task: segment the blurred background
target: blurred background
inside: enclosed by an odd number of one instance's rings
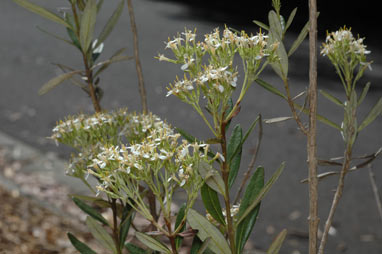
[[[69,46],[40,32],[37,26],[66,37],[63,28],[21,8],[9,0],[1,0],[0,5],[0,131],[37,149],[45,154],[67,161],[71,151],[63,146],[57,147],[48,137],[57,120],[71,114],[93,112],[90,99],[75,86],[66,82],[42,97],[37,94],[38,89],[47,81],[62,72],[51,63],[58,63],[81,68],[80,54]],[[253,23],[254,18],[266,24],[272,1],[180,0],[133,0],[138,31],[141,60],[150,110],[173,125],[184,129],[203,140],[211,136],[199,116],[187,105],[182,103],[174,97],[166,97],[166,86],[181,73],[180,67],[153,59],[160,53],[170,56],[170,52],[165,52],[165,41],[185,29],[197,29],[198,39],[203,40],[203,34],[211,32],[214,28],[226,26],[256,34],[259,28]],[[283,160],[287,162],[283,174],[262,203],[259,217],[252,236],[252,247],[265,251],[272,240],[284,227],[288,229],[289,235],[280,253],[307,253],[308,188],[299,181],[307,177],[306,156],[306,138],[298,131],[295,123],[291,121],[264,126],[263,140],[257,164],[265,166],[267,178],[271,176]],[[347,178],[344,194],[337,211],[333,225],[335,229],[329,239],[327,247],[329,253],[361,253],[380,254],[382,250],[382,224],[370,184],[368,173],[366,169],[350,173]],[[372,52],[368,60],[373,60],[373,71],[366,71],[365,77],[359,82],[360,89],[370,80],[372,85],[368,95],[358,114],[362,119],[382,95],[381,35],[378,9],[373,1],[369,0],[355,4],[345,1],[318,1],[319,21],[318,33],[320,44],[326,36],[326,31],[334,31],[345,25],[352,28],[353,33],[366,38],[365,43]],[[134,61],[113,64],[101,77],[100,85],[105,93],[101,103],[103,108],[110,110],[126,106],[132,111],[141,111]],[[260,112],[264,119],[288,115],[287,103],[254,84],[244,100],[241,111],[234,124],[241,122],[244,132]],[[308,87],[308,46],[306,41],[290,59],[290,83],[293,94],[298,94]],[[133,45],[127,8],[113,33],[105,43],[105,48],[100,58],[104,60],[120,48],[127,47],[127,55],[133,55]],[[343,155],[343,139],[338,132],[319,123],[318,156],[326,159]],[[370,154],[380,149],[382,142],[382,117],[378,118],[359,135],[354,155]],[[287,47],[292,43],[308,19],[308,1],[282,1],[281,14],[286,18],[294,8],[298,7],[297,14],[286,40]],[[327,59],[319,56],[319,88],[343,98],[342,87]],[[335,176],[320,182],[320,207],[321,229],[327,215],[337,181]],[[321,96],[319,100],[319,113],[338,123],[343,119],[342,110]],[[97,22],[98,33],[115,8],[118,1],[105,1],[102,13]],[[242,171],[246,170],[256,143],[256,138],[254,134],[246,144],[243,154]],[[35,0],[34,2],[52,10],[66,6],[66,1],[52,0]],[[379,157],[373,164],[378,187],[382,190],[382,161]],[[283,84],[268,68],[261,77],[281,89]],[[320,172],[332,170],[331,168],[320,168]]]

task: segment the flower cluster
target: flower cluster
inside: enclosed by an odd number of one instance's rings
[[[169,125],[163,125],[155,125],[144,139],[139,142],[121,146],[107,145],[101,147],[98,153],[92,153],[87,164],[87,169],[88,173],[96,177],[99,183],[97,187],[98,193],[103,192],[112,197],[121,199],[127,202],[134,201],[132,204],[142,215],[149,216],[144,203],[140,197],[142,193],[141,192],[140,186],[146,186],[151,189],[154,194],[161,205],[163,210],[167,212],[172,212],[168,209],[167,204],[171,203],[173,192],[179,187],[187,191],[188,203],[193,203],[202,184],[203,180],[198,171],[198,165],[201,160],[208,162],[207,154],[208,146],[207,144],[190,143],[185,140],[180,140],[180,134],[176,133]]]
[[[224,28],[222,35],[217,27],[213,32],[206,34],[202,42],[196,40],[196,34],[188,30],[166,43],[166,48],[171,49],[174,54],[175,59],[168,58],[163,55],[159,55],[159,60],[169,61],[177,64],[181,64],[181,68],[185,73],[183,81],[178,79],[174,83],[169,85],[167,96],[171,95],[175,95],[183,101],[190,104],[197,104],[199,100],[200,90],[204,94],[203,98],[215,105],[223,105],[231,96],[233,91],[237,86],[238,73],[233,66],[234,57],[238,53],[243,60],[245,73],[245,76],[248,76],[245,82],[251,83],[259,74],[267,62],[277,61],[276,49],[279,43],[269,43],[268,36],[260,32],[256,35],[250,36],[243,31],[239,34],[233,32],[227,28]],[[202,65],[202,58],[207,55],[208,57],[208,65]],[[243,83],[243,87],[248,85]]]
[[[117,145],[124,138],[131,142],[139,141],[147,135],[151,130],[157,126],[167,125],[158,117],[152,114],[145,115],[130,113],[125,109],[121,109],[117,111],[109,113],[97,113],[93,115],[86,115],[82,114],[75,116],[68,117],[65,121],[60,121],[53,129],[51,138],[56,141],[82,150],[87,147],[102,144],[112,144]]]
[[[334,65],[343,66],[350,64],[350,66],[355,66],[359,64],[366,66],[370,66],[370,63],[366,61],[366,55],[371,53],[366,48],[366,46],[363,42],[365,38],[360,38],[356,39],[353,35],[350,29],[342,28],[335,32],[328,33],[326,40],[322,47],[321,54],[328,57]]]

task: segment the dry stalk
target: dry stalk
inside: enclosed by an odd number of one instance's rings
[[[136,64],[136,67],[138,79],[140,98],[141,96],[142,112],[147,115],[148,111],[147,100],[146,92],[144,84],[142,67],[141,66],[139,55],[139,51],[138,38],[137,30],[135,20],[134,12],[132,2],[132,0],[127,0],[129,14],[131,26],[132,34],[133,32],[134,50],[134,56]]]
[[[382,222],[382,205],[381,196],[380,196],[376,182],[374,173],[372,169],[372,165],[370,163],[368,166],[369,176],[372,188],[375,198],[376,203],[381,220]]]
[[[309,244],[309,254],[317,254],[317,236],[319,219],[318,216],[318,190],[317,167],[317,153],[316,136],[317,102],[317,5],[316,0],[309,0],[309,22],[310,26],[309,31],[309,86],[308,94],[309,102],[309,128],[307,138],[308,165],[309,169]]]

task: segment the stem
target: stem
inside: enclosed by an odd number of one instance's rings
[[[379,193],[375,178],[374,172],[373,172],[371,164],[369,164],[368,167],[369,171],[369,175],[372,188],[375,198],[375,199],[377,206],[379,214],[379,215],[382,221],[382,206],[381,197]]]
[[[91,98],[92,102],[95,112],[99,113],[102,110],[98,99],[96,95],[95,89],[93,83],[93,74],[91,68],[89,67],[88,60],[86,54],[86,52],[81,51],[83,58],[83,62],[85,67],[85,71],[87,80],[87,84],[89,89],[88,93]],[[76,31],[75,31],[78,38],[79,38],[80,29],[80,25],[78,16],[76,8],[74,4],[71,5],[72,9],[74,20],[76,27]]]
[[[352,153],[352,145],[348,143],[345,153],[344,157],[344,161],[339,179],[337,188],[333,199],[331,208],[327,219],[325,224],[325,228],[323,234],[320,244],[318,254],[323,254],[329,231],[332,224],[333,218],[340,199],[342,195],[344,186],[345,177],[348,172],[350,165]]]
[[[93,83],[93,75],[92,71],[89,67],[88,62],[88,60],[86,56],[86,53],[83,53],[83,61],[85,66],[87,82],[89,90],[89,94],[91,98],[92,103],[94,108],[97,113],[101,112],[102,109],[101,108],[99,101],[97,97]]]
[[[238,202],[245,185],[249,178],[250,178],[251,174],[250,174],[252,170],[257,159],[258,153],[258,152],[260,148],[263,132],[262,123],[262,119],[260,114],[259,125],[259,130],[257,142],[254,153],[251,160],[250,164],[249,164],[246,172],[243,177],[243,180],[241,184],[238,192],[234,200],[234,204],[238,204],[236,203]]]
[[[309,218],[308,216],[309,224],[309,254],[317,254],[317,237],[319,220],[318,215],[318,189],[317,166],[317,156],[316,133],[317,107],[317,5],[316,0],[309,0],[309,22],[310,26],[309,31],[309,88],[308,92],[309,104],[309,127],[307,139],[308,166],[309,168]]]
[[[229,170],[227,162],[227,151],[226,134],[225,132],[226,124],[223,118],[222,120],[221,129],[221,138],[222,142],[221,146],[224,159],[222,166],[222,177],[224,182],[225,188],[225,193],[224,198],[226,210],[227,226],[227,231],[230,244],[231,252],[232,254],[236,254],[235,239],[234,231],[233,226],[233,222],[230,209],[231,209],[229,190],[229,182],[228,184],[229,176]],[[224,118],[224,113],[223,116]]]
[[[286,91],[287,99],[288,104],[293,115],[293,117],[298,125],[300,129],[303,133],[305,135],[309,134],[308,133],[308,131],[301,121],[301,120],[296,111],[296,109],[294,105],[294,103],[291,97],[290,92],[288,81],[287,79],[283,79],[285,91]]]
[[[142,109],[143,113],[146,114],[148,113],[147,99],[146,92],[144,84],[142,69],[139,56],[138,39],[138,37],[136,25],[134,13],[132,2],[132,0],[127,0],[129,14],[130,18],[131,28],[133,34],[134,48],[134,55],[136,64],[136,68],[138,77],[139,91],[141,99]]]
[[[113,198],[111,202],[112,211],[113,215],[113,236],[117,252],[117,254],[122,254],[122,252],[120,246],[120,238],[118,230],[117,213],[116,199]]]
[[[165,222],[168,230],[169,235],[168,237],[170,241],[172,252],[173,254],[177,254],[178,253],[177,251],[175,239],[176,238],[174,234],[173,236],[171,225],[170,219],[169,221],[168,218],[165,218]]]

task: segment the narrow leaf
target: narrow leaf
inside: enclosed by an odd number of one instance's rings
[[[358,128],[358,132],[365,128],[366,127],[375,120],[378,115],[382,114],[382,98],[380,98],[373,108],[371,110],[369,113]]]
[[[38,93],[40,95],[42,95],[48,92],[66,80],[70,79],[72,77],[77,74],[81,73],[82,72],[78,70],[76,71],[70,72],[62,74],[50,80],[41,87]]]
[[[269,12],[268,16],[270,32],[277,38],[274,38],[280,42],[281,42],[282,38],[283,30],[281,25],[280,20],[276,12],[272,10],[272,11]],[[274,42],[276,41],[271,41]]]
[[[277,118],[265,119],[264,118],[264,123],[269,124],[271,124],[281,122],[288,120],[293,119],[293,117],[275,117]]]
[[[44,33],[57,39],[65,42],[73,46],[75,46],[74,43],[55,34],[52,33],[38,26],[37,25],[37,29]]]
[[[98,41],[96,46],[94,47],[96,48],[103,42],[104,42],[114,28],[123,10],[124,4],[124,0],[121,0],[117,7],[108,21],[104,27],[98,38]]]
[[[226,116],[228,116],[231,112],[233,108],[233,102],[232,98],[229,98],[227,106],[228,106],[224,114]],[[226,131],[228,130],[232,119],[230,119],[226,125]]]
[[[180,134],[181,134],[183,138],[185,138],[188,142],[192,143],[194,142],[198,142],[198,141],[195,137],[188,133],[184,130],[180,128],[176,127],[175,126],[176,131]]]
[[[334,96],[322,90],[319,90],[322,95],[326,97],[326,98],[334,103],[339,106],[343,107],[345,105],[340,101],[342,100],[340,100]]]
[[[104,0],[99,0],[97,4],[97,11],[98,13],[101,9],[104,2]]]
[[[259,21],[255,20],[253,20],[254,23],[260,27],[268,31],[269,30],[269,26]]]
[[[225,225],[225,219],[222,213],[222,210],[218,196],[216,191],[211,188],[206,184],[204,184],[201,189],[201,196],[205,207],[208,212],[216,221],[222,225]]]
[[[238,216],[241,216],[250,205],[250,204],[254,202],[257,197],[264,186],[264,167],[259,167],[252,176],[247,187],[245,192],[239,209]],[[252,231],[258,215],[261,203],[259,203],[245,219],[243,219],[241,223],[237,225],[236,234],[236,241],[237,253],[242,253],[244,247]]]
[[[278,254],[280,250],[284,240],[285,239],[287,234],[287,230],[285,229],[279,233],[273,241],[268,250],[267,249],[267,254]]]
[[[203,216],[194,210],[190,209],[187,216],[187,220],[190,226],[194,229],[198,230],[197,236],[204,242],[208,237],[211,237],[211,241],[208,247],[216,253],[223,254],[231,254],[230,248],[227,242],[221,232],[214,226]]]
[[[105,225],[109,225],[108,221],[99,213],[93,208],[88,205],[79,199],[75,197],[72,198],[73,201],[80,209],[93,218]]]
[[[288,29],[291,24],[292,23],[297,11],[297,8],[293,9],[293,10],[289,16],[286,24],[285,31]]]
[[[76,238],[73,234],[69,233],[67,233],[67,235],[69,239],[72,244],[76,249],[77,250],[82,254],[96,254],[96,252],[92,250],[92,249],[82,242]]]
[[[272,93],[286,100],[287,100],[287,98],[282,92],[272,85],[267,82],[264,82],[266,81],[260,79],[256,79],[256,83],[260,84],[259,85],[267,90]]]
[[[240,167],[242,151],[242,144],[243,146],[242,139],[243,139],[242,135],[242,129],[239,123],[238,125],[236,125],[228,142],[227,151],[228,162],[230,170],[229,173],[229,187],[231,188],[237,176]]]
[[[307,22],[301,31],[289,50],[288,54],[289,58],[298,48],[304,40],[306,37],[309,31],[309,22]]]
[[[200,161],[198,165],[198,169],[200,174],[205,181],[205,182],[209,187],[218,192],[224,196],[225,196],[225,187],[224,182],[221,176],[218,171],[213,168],[212,166],[207,163],[203,161]]]
[[[181,225],[181,230],[180,228],[179,233],[184,231],[184,230],[186,227],[185,218],[186,220],[185,215],[186,204],[184,203],[180,208],[177,215],[175,223],[175,230],[177,230]],[[182,243],[183,237],[179,236],[178,235],[175,239],[176,248],[178,249],[181,245]]]
[[[364,88],[358,100],[358,106],[362,103],[367,94],[371,84],[372,83],[368,82],[367,83]]]
[[[89,229],[92,234],[98,241],[102,246],[108,250],[110,250],[114,253],[116,253],[116,247],[112,238],[109,234],[96,220],[89,216],[86,219],[86,223]]]
[[[69,23],[68,23],[63,19],[59,16],[44,8],[40,6],[30,2],[26,0],[13,0],[14,2],[22,7],[26,8],[26,9],[39,15],[45,18],[65,26],[70,28],[71,27]]]
[[[82,16],[81,18],[80,27],[80,42],[83,52],[87,52],[90,46],[92,40],[96,21],[97,9],[97,5],[96,0],[88,0]]]
[[[127,203],[125,207],[124,207],[121,219],[122,223],[120,225],[120,248],[122,249],[127,238],[129,229],[130,229],[131,223],[133,219],[134,211],[131,206],[130,207]]]
[[[264,186],[256,197],[256,198],[248,207],[243,213],[241,216],[238,216],[237,223],[238,224],[239,224],[246,218],[248,214],[252,212],[252,211],[260,202],[268,192],[272,186],[274,184],[281,174],[285,166],[285,162],[283,162],[280,166],[268,181],[265,186]]]
[[[171,253],[170,249],[160,242],[154,238],[145,234],[140,232],[136,232],[136,236],[139,241],[140,241],[148,247],[153,250],[158,251],[162,253],[166,253],[171,254]]]
[[[298,48],[304,40],[309,32],[309,21],[308,21],[300,32],[297,38],[294,42],[289,50],[288,54],[289,58]],[[319,12],[317,12],[317,17],[319,16]]]
[[[198,254],[203,254],[207,248],[212,238],[211,237],[207,237],[201,246],[197,253]]]
[[[131,243],[127,243],[126,242],[125,247],[129,252],[129,254],[147,254],[147,252],[143,249]]]

